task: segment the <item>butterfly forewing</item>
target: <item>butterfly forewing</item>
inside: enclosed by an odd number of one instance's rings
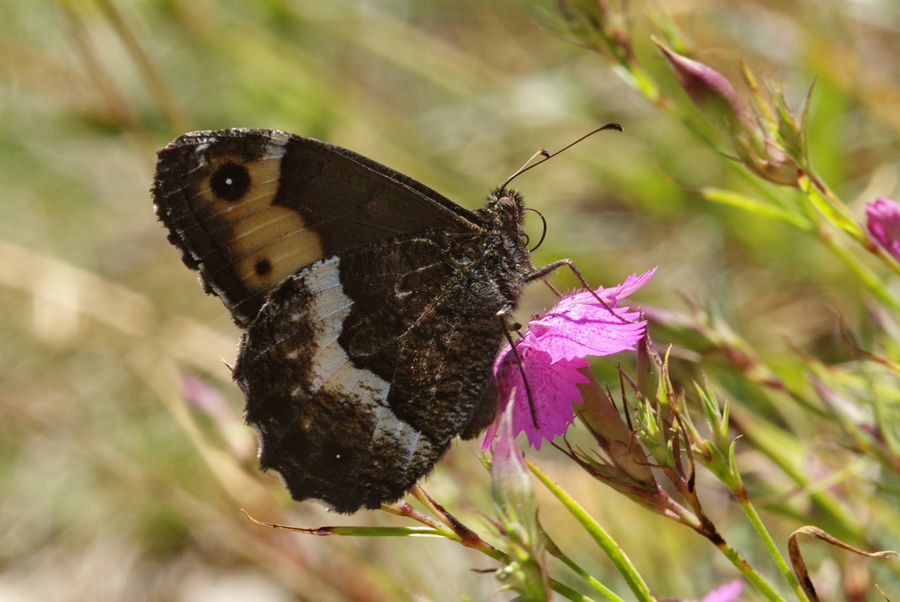
[[[476,232],[479,227],[470,211],[452,211],[453,203],[403,175],[352,152],[282,131],[237,129],[184,134],[160,151],[153,191],[159,217],[170,230],[170,240],[183,251],[186,265],[201,272],[207,291],[219,295],[240,325],[245,326],[253,319],[273,287],[298,270],[322,258],[395,235],[437,227]]]
[[[521,232],[521,198],[500,190],[477,212],[467,211],[411,179],[352,152],[283,132],[260,130],[225,130],[187,134],[160,151],[154,194],[158,213],[188,266],[201,272],[207,291],[219,296],[245,331],[234,376],[247,398],[247,421],[261,433],[260,465],[280,472],[295,499],[318,498],[342,513],[396,500],[433,467],[456,435],[475,436],[495,414],[496,400],[487,382],[504,327],[501,315],[514,308],[530,267]]]

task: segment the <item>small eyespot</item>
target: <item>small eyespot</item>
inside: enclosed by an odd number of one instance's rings
[[[263,258],[263,259],[258,260],[254,266],[254,269],[257,276],[265,276],[269,274],[272,270],[272,266],[271,262],[267,259]]]

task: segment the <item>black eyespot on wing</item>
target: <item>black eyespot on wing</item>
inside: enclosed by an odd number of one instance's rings
[[[257,261],[254,267],[255,272],[257,276],[264,276],[269,274],[272,269],[272,264],[268,259],[264,258]]]
[[[210,187],[214,194],[220,199],[233,202],[241,199],[246,193],[250,186],[251,182],[250,174],[245,166],[232,163],[227,163],[218,169],[210,178]]]

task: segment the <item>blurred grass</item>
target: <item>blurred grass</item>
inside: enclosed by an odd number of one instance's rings
[[[470,208],[541,146],[554,150],[605,122],[620,122],[625,134],[600,134],[517,180],[516,185],[549,220],[548,240],[534,255],[537,264],[572,257],[591,283],[609,285],[657,264],[660,271],[639,297],[643,303],[684,310],[682,294],[717,309],[789,383],[805,380],[792,350],[800,349],[832,365],[852,359],[839,331],[843,320],[865,345],[880,334],[845,266],[797,229],[765,217],[701,200],[691,188],[710,186],[753,192],[722,158],[638,95],[599,58],[566,42],[546,27],[553,3],[501,1],[368,2],[251,1],[9,1],[0,5],[0,364],[0,599],[223,599],[226,595],[270,599],[488,599],[499,585],[492,576],[469,571],[491,566],[487,559],[444,541],[305,538],[255,527],[238,514],[241,506],[260,519],[304,525],[383,523],[392,519],[377,512],[338,518],[311,504],[292,504],[276,481],[255,472],[253,433],[241,426],[242,402],[222,360],[233,361],[238,333],[217,300],[205,297],[154,219],[149,194],[156,149],[189,128],[278,127],[345,146],[405,172]],[[727,74],[736,75],[739,57],[781,82],[797,104],[815,77],[809,145],[817,168],[861,217],[864,203],[877,195],[897,197],[900,148],[900,9],[890,0],[866,3],[733,1],[632,3],[630,11],[644,66],[680,92],[652,42],[652,9],[669,10],[706,60]],[[658,591],[698,596],[731,574],[708,546],[604,490],[550,452],[539,460],[612,531]],[[460,444],[425,484],[431,494],[474,526],[490,508],[488,479],[470,444]],[[800,467],[812,460],[803,442],[838,440],[788,402],[724,372],[719,375],[738,405],[772,407],[796,448],[789,452]],[[810,506],[779,469],[750,446],[741,457],[756,494],[790,506],[801,521]],[[578,529],[548,501],[541,521],[562,548],[579,549]],[[722,497],[720,521],[752,560],[761,552],[743,521]],[[213,410],[186,405],[180,387],[186,373],[211,385]],[[547,291],[535,286],[522,305],[525,318],[551,300]],[[600,558],[577,558],[584,567],[615,584]],[[797,525],[792,520],[771,516],[779,542]],[[859,497],[842,501],[852,514],[867,506]],[[658,333],[657,344],[680,340],[677,333]]]

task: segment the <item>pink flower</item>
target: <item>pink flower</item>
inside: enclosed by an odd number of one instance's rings
[[[698,602],[731,602],[739,598],[743,591],[743,584],[738,578],[733,581],[726,583],[711,591]],[[687,602],[697,602],[688,600]]]
[[[502,414],[512,397],[513,433],[525,431],[530,445],[539,450],[543,439],[549,440],[565,432],[574,419],[573,402],[583,402],[577,385],[589,380],[578,371],[589,366],[588,356],[603,356],[634,348],[644,333],[646,322],[640,319],[640,313],[618,305],[619,301],[643,286],[655,272],[655,268],[640,276],[632,275],[621,285],[606,289],[600,288],[593,292],[585,291],[563,298],[544,316],[530,322],[528,331],[515,344],[521,365],[509,344],[500,352],[493,367],[499,394],[499,414]],[[482,445],[484,451],[490,447],[498,429],[496,420],[487,430]],[[524,371],[527,379],[527,387],[522,376]]]
[[[900,262],[900,203],[891,199],[878,197],[875,201],[868,204],[866,209],[868,230],[876,241],[896,259]]]

